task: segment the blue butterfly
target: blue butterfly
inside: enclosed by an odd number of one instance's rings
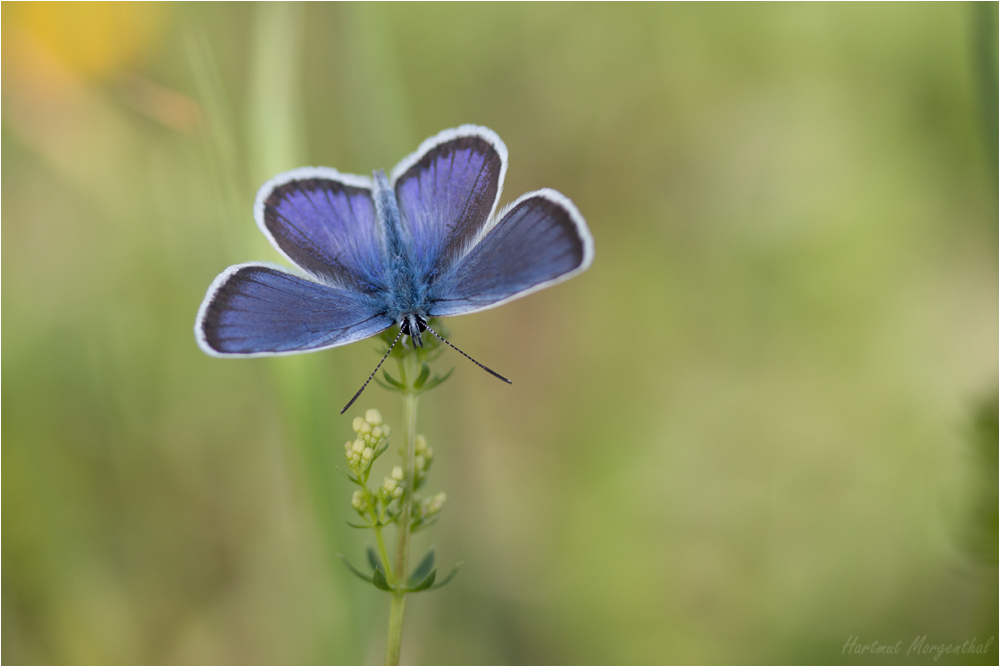
[[[215,357],[258,357],[316,351],[348,344],[399,326],[395,342],[405,334],[419,347],[429,318],[466,314],[492,308],[573,277],[590,267],[594,253],[593,239],[581,214],[568,198],[549,188],[527,193],[496,213],[507,167],[507,148],[497,135],[486,127],[466,125],[432,136],[394,168],[390,178],[380,169],[370,178],[311,166],[280,174],[260,187],[253,210],[258,226],[274,247],[305,274],[300,276],[268,263],[252,262],[229,267],[211,283],[194,323],[196,340],[204,352]]]

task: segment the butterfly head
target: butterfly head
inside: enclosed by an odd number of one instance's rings
[[[415,347],[422,347],[423,345],[420,334],[427,329],[427,324],[425,320],[419,316],[411,314],[405,317],[399,324],[401,333],[410,337]]]

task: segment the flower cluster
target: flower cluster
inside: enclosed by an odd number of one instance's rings
[[[388,438],[391,431],[377,410],[372,409],[352,421],[356,439],[345,443],[345,456],[351,471],[346,475],[357,487],[351,498],[351,505],[362,521],[348,522],[353,528],[373,530],[376,547],[368,547],[367,554],[370,572],[359,569],[343,556],[344,563],[353,574],[380,590],[393,593],[393,610],[389,617],[398,619],[402,612],[401,602],[406,594],[437,589],[447,584],[457,574],[459,566],[455,565],[447,575],[441,578],[435,565],[435,550],[431,548],[414,569],[410,569],[409,556],[410,534],[433,524],[438,518],[446,500],[444,492],[425,497],[417,492],[425,481],[435,455],[425,437],[409,430],[403,431],[408,446],[400,451],[403,465],[394,465],[381,484],[370,488],[368,482],[374,462],[388,447]],[[387,549],[384,529],[390,524],[396,524],[398,554],[394,568]],[[398,636],[402,625],[390,621],[390,637]],[[430,372],[421,372],[416,380],[425,381]],[[413,410],[413,404],[408,402],[403,405],[408,410]],[[387,659],[387,664],[398,664],[397,659]]]
[[[402,467],[397,465],[393,467],[390,476],[385,477],[383,484],[379,491],[379,493],[384,502],[389,502],[393,499],[401,497],[403,492],[402,484],[404,477],[404,473]]]
[[[351,505],[365,521],[364,527],[380,526],[394,520],[398,512],[398,508],[390,507],[391,503],[402,496],[403,491],[400,483],[404,475],[401,467],[397,466],[393,469],[391,477],[387,477],[383,485],[373,492],[367,486],[373,462],[387,450],[391,427],[385,423],[379,411],[375,409],[368,409],[364,417],[358,416],[352,421],[356,439],[346,442],[344,446],[346,460],[350,471],[348,478],[360,487],[352,494]]]
[[[430,497],[425,497],[415,494],[411,514],[411,529],[415,531],[427,527],[436,520],[436,516],[441,510],[446,499],[446,493],[440,492]],[[434,456],[433,449],[427,445],[426,438],[422,435],[417,435],[415,440],[414,477],[414,491],[419,490],[425,480]]]
[[[445,492],[440,492],[429,498],[422,498],[419,503],[415,506],[415,513],[421,520],[426,520],[434,516],[442,509],[443,505],[447,498]]]
[[[389,425],[384,423],[380,412],[376,409],[368,409],[364,418],[358,416],[353,420],[353,429],[357,436],[355,440],[346,442],[344,446],[346,458],[351,471],[359,480],[366,481],[373,461],[384,451],[391,432]]]
[[[368,409],[363,417],[359,416],[354,419],[352,426],[357,438],[344,444],[345,456],[350,472],[349,479],[360,487],[351,496],[351,505],[364,520],[364,527],[380,527],[397,521],[402,509],[401,501],[406,487],[406,474],[402,466],[395,465],[379,486],[369,490],[368,483],[373,462],[386,451],[391,429],[377,409]],[[442,508],[447,497],[443,492],[427,497],[416,494],[425,481],[434,458],[434,453],[424,435],[416,435],[414,445],[413,502],[410,518],[411,531],[430,525]]]
[[[417,435],[415,439],[415,457],[414,461],[415,473],[415,490],[420,488],[427,475],[434,456],[433,449],[427,445],[425,436],[421,435]]]

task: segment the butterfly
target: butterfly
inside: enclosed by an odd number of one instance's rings
[[[594,254],[593,238],[580,212],[568,198],[551,188],[526,193],[497,212],[508,161],[507,147],[491,129],[467,124],[430,137],[393,169],[390,176],[377,169],[370,178],[321,167],[300,168],[278,175],[259,188],[253,212],[262,234],[301,274],[270,263],[252,262],[230,266],[211,283],[196,317],[195,334],[198,345],[208,355],[230,358],[269,356],[318,351],[365,339],[395,326],[399,329],[392,346],[405,334],[419,347],[427,330],[487,371],[509,383],[438,335],[427,323],[431,318],[461,315],[492,308],[571,278],[590,267]],[[361,394],[367,382],[344,410]]]

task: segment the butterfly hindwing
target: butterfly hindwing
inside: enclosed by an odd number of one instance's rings
[[[311,351],[338,346],[366,338],[382,331],[393,324],[392,320],[380,312],[380,302],[364,294],[336,288],[294,275],[265,264],[252,263],[233,266],[218,276],[208,291],[199,311],[195,326],[196,339],[203,351],[214,356],[259,356]]]
[[[435,285],[430,316],[447,316],[465,314],[494,307],[575,276],[588,268],[593,258],[593,240],[582,216],[569,199],[554,190],[544,189],[524,195],[513,203],[496,223]]]
[[[497,135],[487,128],[468,125],[440,133],[424,142],[416,152],[401,162],[393,171],[392,180],[403,224],[410,246],[410,259],[417,277],[429,281],[447,271],[479,235],[496,207],[502,187],[507,165],[507,149]]]

